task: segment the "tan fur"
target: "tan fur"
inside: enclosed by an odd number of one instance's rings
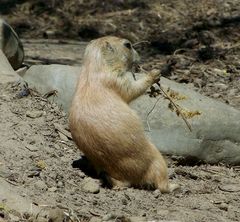
[[[138,59],[138,55],[132,47],[130,49],[123,44],[129,43],[128,40],[115,37],[104,37],[93,41],[87,46],[84,57],[84,60],[79,80],[70,111],[70,129],[74,140],[79,148],[98,170],[105,171],[112,179],[113,186],[143,186],[149,184],[157,188],[162,192],[169,192],[171,189],[168,182],[167,166],[162,156],[153,144],[145,137],[143,126],[140,119],[136,114],[127,104],[144,93],[148,87],[152,85],[160,75],[156,72],[152,72],[137,81],[134,80],[130,72],[133,62]]]

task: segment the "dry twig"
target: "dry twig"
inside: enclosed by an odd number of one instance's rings
[[[145,43],[150,44],[150,42],[148,41],[143,40],[145,41],[140,41],[133,44],[131,45],[134,47],[137,45]]]
[[[148,112],[146,120],[148,128],[149,133],[151,131],[149,121],[148,119],[150,115],[155,108],[157,104],[161,97],[159,97],[150,111]]]

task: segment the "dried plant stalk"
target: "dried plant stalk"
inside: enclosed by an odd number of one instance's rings
[[[164,95],[171,103],[176,109],[177,111],[180,115],[184,121],[191,132],[192,132],[192,128],[190,124],[185,117],[182,112],[181,109],[179,109],[178,105],[170,98],[172,97],[169,97],[167,93],[161,88],[160,83],[157,83],[157,84]]]
[[[190,124],[187,120],[179,107],[171,98],[162,88],[159,82],[160,81],[160,77],[158,82],[155,83],[159,86],[159,88],[162,92],[166,99],[168,99],[173,106],[175,107],[176,111],[181,117],[183,119],[187,126],[190,131],[191,132],[192,132],[192,128]],[[160,97],[159,97],[150,111],[148,112],[147,117],[147,124],[149,132],[150,130],[150,125],[148,119],[150,115],[155,108],[157,104],[160,99]],[[140,70],[147,74],[147,71],[145,70],[140,66],[138,66]]]

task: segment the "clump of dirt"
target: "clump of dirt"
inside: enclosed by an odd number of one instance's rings
[[[191,166],[186,165],[180,158],[168,158],[170,178],[175,182],[181,184],[181,190],[175,193],[162,195],[158,190],[151,191],[129,188],[117,191],[102,186],[100,181],[86,166],[86,160],[81,155],[74,144],[69,133],[67,115],[55,104],[49,102],[40,95],[33,91],[26,97],[21,98],[17,96],[21,90],[16,86],[5,85],[1,84],[0,91],[0,119],[1,123],[0,134],[0,153],[1,157],[0,166],[0,177],[6,181],[13,190],[17,189],[19,194],[23,197],[28,197],[32,200],[32,204],[38,206],[43,209],[55,207],[70,212],[74,221],[89,221],[92,217],[114,221],[129,221],[130,217],[137,216],[137,221],[144,220],[167,220],[196,221],[237,221],[240,216],[240,200],[237,194],[239,192],[240,172],[238,167],[213,166],[202,164]],[[5,219],[13,217],[10,210],[4,207],[7,200],[0,205],[0,219]],[[15,213],[13,218],[25,221],[31,221],[32,217]],[[38,216],[43,214],[41,210]]]

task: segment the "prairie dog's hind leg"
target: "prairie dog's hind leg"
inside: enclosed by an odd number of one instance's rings
[[[170,192],[168,173],[167,165],[165,160],[162,155],[157,149],[150,141],[149,143],[149,147],[152,153],[153,158],[147,171],[144,178],[144,182],[148,184],[153,184],[153,186],[161,191],[161,193],[166,193]]]

